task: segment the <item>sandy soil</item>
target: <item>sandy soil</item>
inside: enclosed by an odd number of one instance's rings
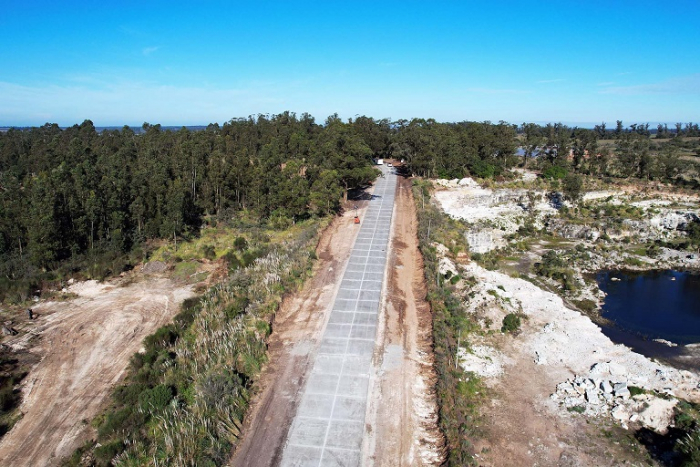
[[[113,387],[122,377],[132,355],[140,349],[144,338],[172,319],[184,299],[192,295],[192,286],[179,285],[164,277],[151,276],[123,287],[91,281],[75,284],[68,289],[79,297],[65,302],[45,302],[32,307],[38,317],[28,324],[29,332],[6,343],[16,350],[25,349],[40,356],[41,360],[25,379],[23,385],[23,402],[20,409],[24,416],[0,442],[0,465],[15,466],[45,466],[58,464],[61,457],[71,455],[74,450],[93,435],[93,430],[88,423],[102,408]]]
[[[242,440],[233,454],[230,465],[239,466],[271,466],[280,463],[286,437],[302,395],[301,391],[311,369],[312,358],[319,343],[353,245],[359,229],[352,223],[356,210],[350,209],[343,216],[335,219],[323,234],[316,251],[318,258],[313,275],[301,291],[285,299],[275,317],[269,343],[269,362],[255,386],[255,393],[242,432]],[[367,201],[351,202],[359,205],[361,217],[366,209]]]
[[[432,352],[432,319],[429,305],[425,300],[425,291],[422,258],[418,249],[417,222],[410,180],[399,178],[387,270],[387,288],[381,312],[378,336],[378,348],[375,352],[373,382],[370,393],[367,423],[371,429],[363,465],[397,466],[440,465],[443,460],[444,441],[437,425],[437,407],[434,389],[435,381]]]

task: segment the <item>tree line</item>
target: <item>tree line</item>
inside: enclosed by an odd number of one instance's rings
[[[372,158],[389,157],[404,160],[411,172],[419,176],[453,178],[470,175],[485,178],[498,176],[511,166],[536,164],[542,171],[552,166],[586,174],[672,179],[681,172],[678,154],[685,137],[696,133],[697,124],[679,125],[674,137],[660,143],[648,136],[648,125],[634,125],[607,130],[604,123],[590,130],[558,124],[469,122],[443,123],[431,119],[379,120],[364,116],[344,122],[335,114],[319,124],[311,115],[286,112],[276,115],[262,115],[233,119],[221,125],[211,124],[198,132],[184,128],[174,131],[146,123],[138,133],[128,127],[98,131],[90,120],[63,130],[56,123],[28,129],[13,129],[0,133],[0,280],[11,281],[51,268],[65,260],[98,252],[127,252],[149,238],[176,238],[196,232],[205,219],[234,219],[241,216],[282,226],[310,216],[337,212],[343,194],[374,179],[378,172],[372,168]],[[599,140],[615,135],[615,150],[600,147]]]
[[[98,132],[90,120],[63,130],[54,124],[24,130],[12,129],[0,135],[0,270],[5,278],[12,279],[31,273],[28,268],[51,268],[62,260],[94,251],[128,251],[135,245],[150,238],[173,238],[195,232],[206,218],[233,219],[241,212],[258,219],[289,223],[314,215],[325,215],[338,209],[343,192],[371,181],[378,175],[371,165],[372,150],[352,126],[333,115],[321,126],[308,113],[300,116],[287,112],[279,115],[234,119],[221,126],[214,124],[201,131],[163,131],[159,125],[143,124],[143,133],[137,134],[129,128]]]

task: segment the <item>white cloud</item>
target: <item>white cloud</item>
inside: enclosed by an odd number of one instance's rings
[[[524,94],[529,92],[529,91],[514,89],[505,89],[491,88],[477,87],[467,88],[467,91],[475,93],[484,94]]]
[[[610,86],[599,92],[605,94],[630,95],[667,94],[700,94],[700,74],[689,75],[691,76],[675,77],[660,82],[625,86]]]
[[[147,47],[141,50],[144,56],[148,56],[152,54],[160,49],[160,46],[150,46],[152,47]]]

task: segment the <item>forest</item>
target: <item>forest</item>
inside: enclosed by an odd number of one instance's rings
[[[685,169],[698,154],[698,124],[688,123],[649,131],[649,124],[633,124],[625,128],[619,120],[615,129],[607,129],[604,123],[588,130],[559,124],[540,125],[481,122],[440,123],[428,118],[392,121],[361,116],[345,122],[333,114],[320,124],[311,115],[286,112],[276,115],[262,115],[233,119],[221,125],[211,124],[201,130],[168,130],[145,122],[139,132],[128,127],[98,131],[90,120],[64,129],[55,124],[26,129],[11,128],[0,134],[0,299],[21,302],[44,284],[80,270],[87,277],[102,278],[131,266],[146,241],[159,238],[174,241],[196,235],[203,222],[261,222],[269,226],[284,227],[307,218],[337,212],[347,191],[366,184],[378,176],[371,159],[386,156],[405,161],[411,172],[417,176],[452,178],[470,175],[482,178],[500,177],[512,166],[532,166],[556,178],[576,173],[615,177],[636,177],[697,185],[697,180],[685,177]]]

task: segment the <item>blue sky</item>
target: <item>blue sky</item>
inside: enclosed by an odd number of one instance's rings
[[[183,125],[209,124],[260,113],[309,112],[320,122],[336,111],[343,119],[361,115],[394,119],[418,117],[447,121],[565,122],[571,124],[653,122],[700,121],[700,3],[696,0],[660,1],[479,1],[273,2],[171,1],[73,2],[0,0],[0,126],[53,124],[70,125],[90,119],[98,126],[151,123]]]

